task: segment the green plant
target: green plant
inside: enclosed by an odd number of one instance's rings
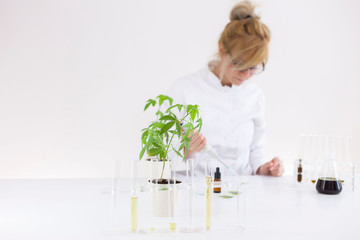
[[[177,104],[173,105],[173,100],[171,97],[164,95],[159,95],[154,99],[149,99],[144,108],[145,112],[150,106],[158,108],[155,114],[156,116],[156,120],[150,123],[147,128],[142,129],[141,143],[142,147],[139,157],[140,161],[145,153],[145,152],[150,156],[156,156],[158,159],[163,161],[163,167],[161,175],[161,180],[163,175],[165,166],[165,160],[169,159],[168,155],[170,151],[173,151],[184,160],[187,154],[192,136],[192,132],[196,129],[200,132],[202,125],[202,120],[199,115],[199,105],[187,105]],[[180,140],[180,145],[177,149],[173,146],[173,142],[175,139]],[[170,104],[165,109],[163,104],[166,100]],[[182,154],[182,149],[185,152]]]

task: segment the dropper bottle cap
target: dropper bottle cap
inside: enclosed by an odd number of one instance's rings
[[[216,170],[214,177],[216,179],[221,179],[221,175],[219,167],[217,167]]]

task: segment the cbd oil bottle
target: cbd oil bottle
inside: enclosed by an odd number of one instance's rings
[[[213,188],[214,193],[221,193],[221,177],[220,168],[218,167],[217,166],[216,171],[214,174],[214,190]]]

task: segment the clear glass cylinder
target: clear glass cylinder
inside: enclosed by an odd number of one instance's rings
[[[205,171],[205,186],[206,184],[205,191],[205,229],[208,230],[211,228],[212,212],[212,179],[211,175],[212,169],[212,165],[211,167],[212,161],[209,159],[208,159],[206,164]]]
[[[131,195],[131,221],[130,219],[131,227],[131,231],[135,232],[138,228],[138,182],[138,161],[137,159],[133,159],[132,168],[132,172]]]

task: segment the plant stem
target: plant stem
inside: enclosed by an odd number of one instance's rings
[[[163,177],[164,170],[166,161],[164,160],[168,159],[169,162],[170,160],[168,158],[168,150],[171,144],[173,138],[175,134],[176,133],[173,133],[170,140],[168,146],[167,144],[166,155],[166,159],[164,159],[163,167],[160,179],[164,178]]]
[[[170,160],[168,156],[168,154],[169,148],[172,142],[173,136],[174,138],[175,133],[173,133],[169,142],[167,146],[166,153],[166,158],[165,160],[164,159],[162,172],[160,178],[161,180],[163,177],[165,166],[166,161],[165,161],[167,159],[169,162]],[[188,114],[179,121],[181,123],[186,117],[190,115],[191,111]]]

